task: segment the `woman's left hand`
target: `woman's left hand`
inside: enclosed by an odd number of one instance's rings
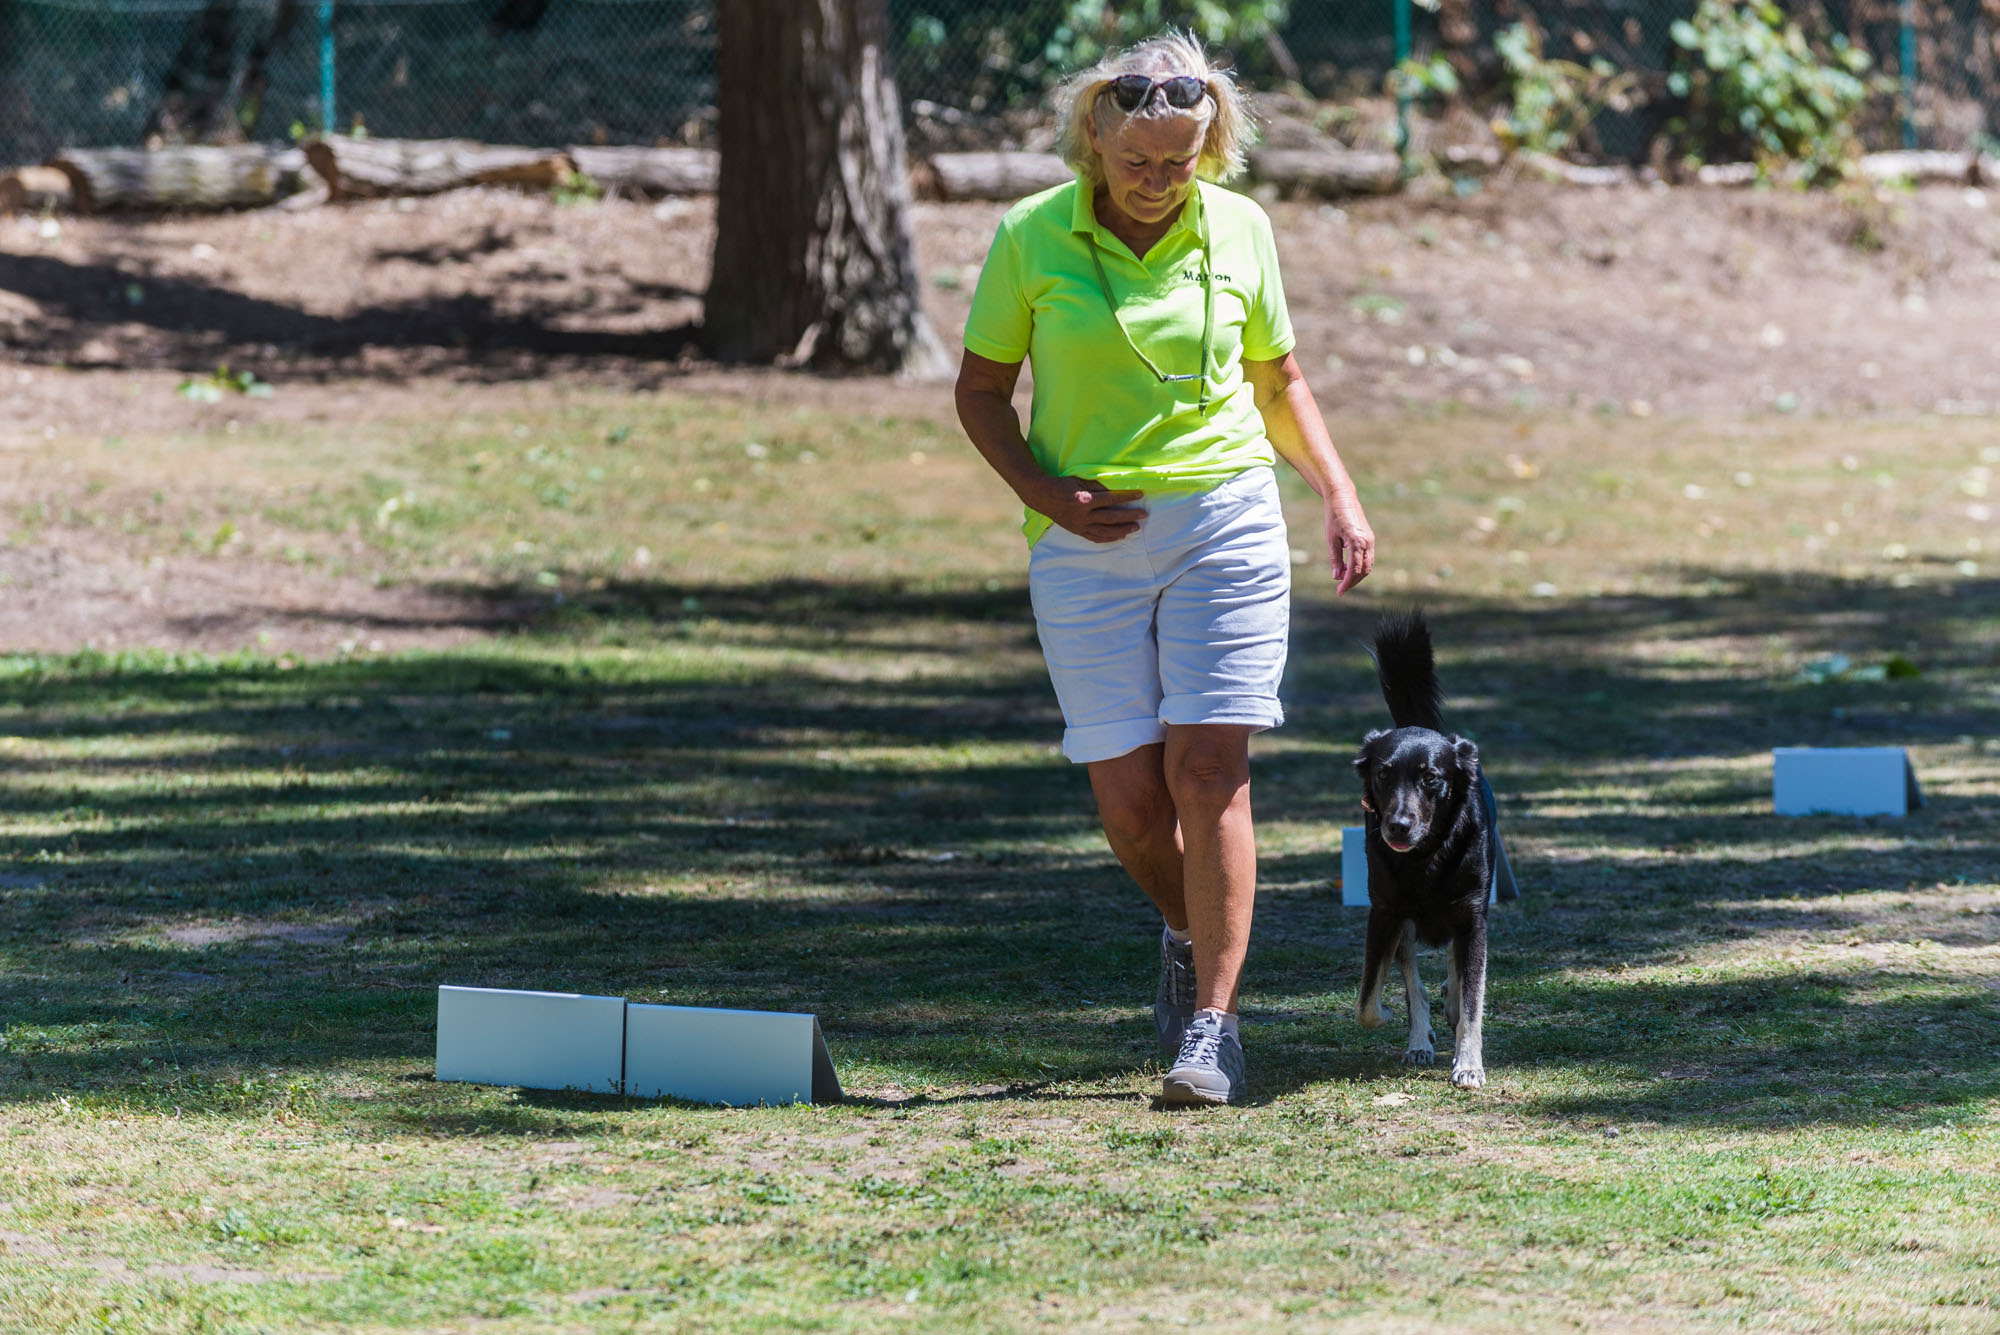
[[[1375,537],[1356,497],[1336,494],[1327,498],[1325,510],[1325,532],[1330,555],[1331,571],[1337,582],[1335,595],[1347,593],[1368,576],[1375,564]]]

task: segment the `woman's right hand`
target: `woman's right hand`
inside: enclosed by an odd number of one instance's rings
[[[1028,504],[1063,529],[1097,543],[1114,543],[1137,531],[1146,513],[1144,509],[1133,505],[1145,495],[1139,490],[1109,490],[1093,479],[1071,477],[1049,478],[1046,484]]]

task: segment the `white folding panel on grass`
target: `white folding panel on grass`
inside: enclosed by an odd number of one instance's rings
[[[616,1094],[622,1086],[626,1002],[622,997],[450,986],[439,986],[436,1073],[437,1080]]]
[[[641,1097],[669,1097],[738,1107],[838,1101],[842,1092],[815,1016],[808,1014],[641,1004],[629,1004],[625,1016],[625,1093]]]
[[[1922,792],[1903,748],[1778,748],[1774,750],[1773,800],[1776,814],[1905,815],[1910,808],[1923,806]]]
[[[1343,827],[1341,843],[1341,902],[1343,907],[1370,907],[1371,902],[1368,890],[1368,864],[1366,854],[1366,827]],[[1493,882],[1489,887],[1488,905],[1497,903],[1500,874],[1497,865]]]

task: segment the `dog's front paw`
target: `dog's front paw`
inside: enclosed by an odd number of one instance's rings
[[[1430,1066],[1434,1064],[1435,1058],[1435,1051],[1433,1047],[1411,1047],[1406,1050],[1402,1058],[1404,1065],[1421,1066]]]
[[[1380,1027],[1387,1021],[1387,1015],[1379,1004],[1373,1005],[1363,1004],[1357,1007],[1357,1021],[1363,1028],[1372,1030]]]
[[[1461,1089],[1473,1089],[1483,1087],[1487,1081],[1483,1066],[1473,1065],[1454,1066],[1451,1079],[1454,1086]]]

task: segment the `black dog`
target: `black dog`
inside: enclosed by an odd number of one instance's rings
[[[1451,1082],[1462,1089],[1484,1086],[1482,1028],[1487,951],[1487,909],[1497,843],[1483,793],[1477,748],[1469,739],[1443,733],[1440,692],[1428,628],[1421,613],[1383,617],[1377,625],[1373,650],[1380,683],[1396,728],[1367,734],[1354,764],[1363,786],[1370,905],[1357,1018],[1370,1030],[1385,1022],[1379,999],[1391,957],[1401,966],[1411,1027],[1404,1062],[1428,1066],[1435,1058],[1430,1013],[1416,965],[1416,940],[1435,947],[1449,942],[1445,1009],[1456,1035]]]

